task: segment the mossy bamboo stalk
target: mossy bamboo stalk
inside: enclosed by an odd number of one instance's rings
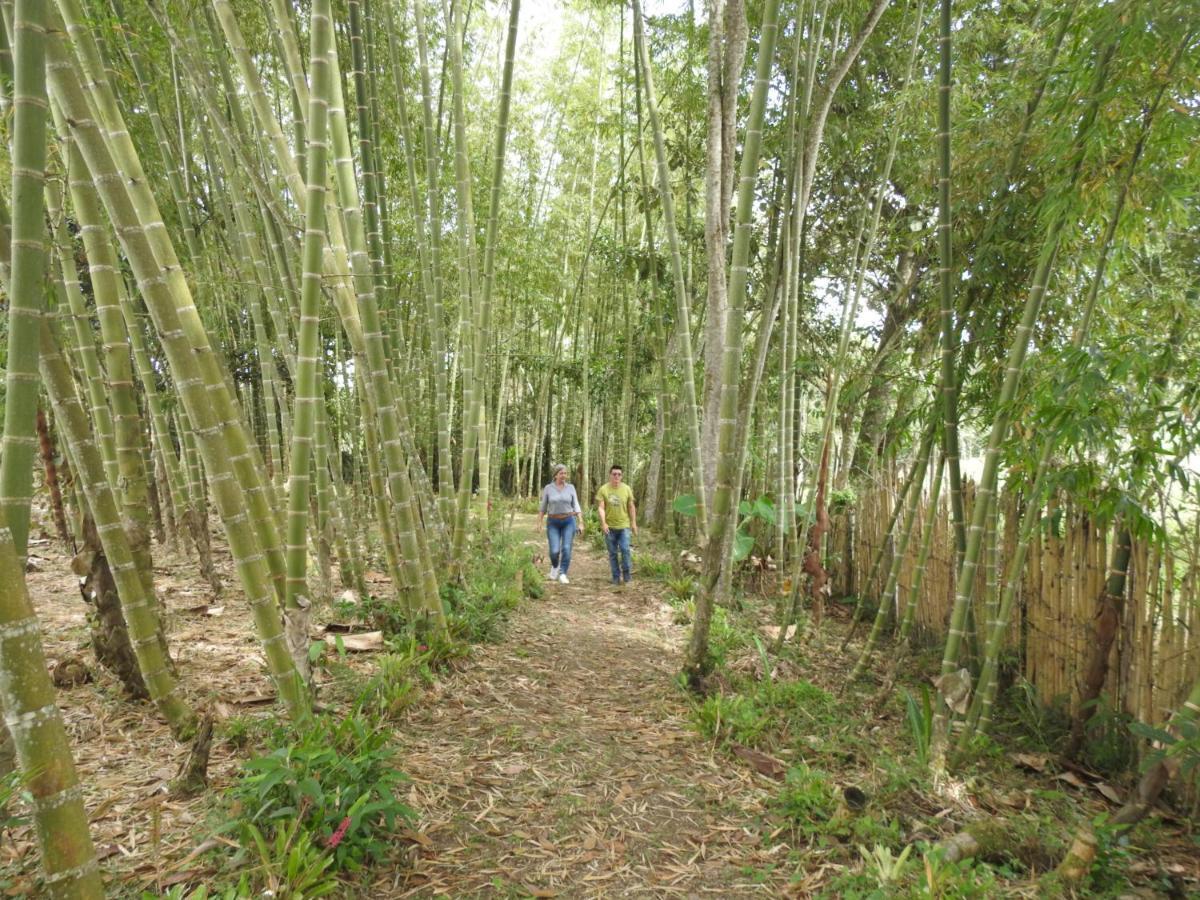
[[[152,287],[165,293],[170,299],[208,390],[207,405],[215,415],[227,448],[226,455],[243,494],[277,593],[282,597],[285,566],[275,517],[261,459],[249,436],[221,365],[215,354],[165,225],[110,85],[93,36],[78,0],[58,0],[58,7],[66,23],[83,77],[76,84],[92,114],[86,123],[72,123],[82,133],[101,133],[114,167],[123,174],[126,195],[141,233],[165,281]],[[63,91],[69,91],[66,85],[67,77],[62,78]]]
[[[445,522],[452,522],[455,492],[453,462],[451,454],[451,403],[447,366],[447,348],[444,324],[444,277],[441,264],[441,236],[442,222],[440,193],[438,189],[438,149],[432,109],[432,92],[422,6],[419,1],[413,7],[422,90],[423,144],[427,185],[426,191],[429,213],[429,265],[431,272],[431,287],[428,328],[434,371],[434,398],[437,420],[438,462],[438,493]],[[391,42],[393,71],[399,75],[394,36],[395,30],[391,25],[389,4],[389,38]],[[397,92],[403,99],[404,89],[398,79]],[[419,229],[423,219],[421,212],[416,212]]]
[[[405,447],[408,425],[402,406],[403,396],[395,391],[388,373],[387,359],[374,289],[374,277],[370,266],[349,138],[340,91],[341,84],[334,45],[330,49],[333,93],[330,111],[330,121],[337,194],[350,242],[348,246],[354,285],[365,345],[366,382],[379,423],[380,438],[387,465],[387,475],[398,528],[397,535],[402,553],[401,564],[405,574],[401,589],[411,593],[417,608],[435,631],[445,631],[445,619],[437,584],[437,578],[419,521],[409,467],[419,465],[419,460],[410,458]]]
[[[153,476],[145,461],[145,429],[136,394],[130,354],[130,341],[120,302],[122,284],[113,265],[111,246],[95,223],[97,213],[94,189],[79,190],[72,177],[68,185],[88,261],[88,268],[100,331],[108,384],[111,394],[119,478],[119,495],[125,527],[144,587],[148,594],[153,594],[153,568],[150,544],[150,513],[148,502]],[[86,173],[83,159],[65,133],[62,141],[68,146],[69,173]],[[88,208],[80,212],[77,194]]]
[[[125,48],[143,103],[148,114],[166,176],[172,199],[192,262],[198,264],[204,255],[192,218],[190,200],[187,195],[181,167],[178,162],[179,155],[174,150],[151,85],[152,80],[142,59],[138,40],[131,40],[127,31],[121,30]],[[113,11],[119,22],[126,18],[121,0],[112,0]]]
[[[0,450],[0,511],[10,530],[18,558],[24,559],[27,545],[32,487],[31,475],[37,443],[35,425],[38,390],[37,361],[40,318],[45,307],[42,282],[45,271],[43,184],[45,180],[47,106],[44,75],[42,71],[44,23],[43,14],[29,3],[20,2],[12,14],[14,68],[11,181],[11,228],[4,427]]]
[[[484,247],[483,280],[475,310],[469,356],[472,361],[471,373],[464,372],[464,436],[453,543],[452,558],[461,563],[465,549],[467,520],[477,457],[487,453],[480,439],[486,437],[486,421],[483,415],[485,403],[485,364],[484,341],[491,325],[497,237],[499,226],[501,188],[503,180],[516,43],[521,0],[510,0],[508,27],[499,93],[490,199]],[[461,35],[456,23],[450,41],[454,86],[456,169],[461,199],[465,200],[469,211],[470,173],[467,163],[465,127],[462,112],[461,53]],[[470,273],[474,252],[474,235],[471,231],[469,241],[465,242],[467,268]],[[458,0],[453,5],[456,10],[462,3]]]
[[[109,406],[109,392],[94,341],[90,313],[84,299],[73,252],[62,216],[61,201],[61,182],[47,182],[45,202],[51,229],[51,241],[60,270],[50,277],[66,304],[72,324],[73,340],[69,344],[82,372],[105,475],[113,489],[120,483],[112,412]]]

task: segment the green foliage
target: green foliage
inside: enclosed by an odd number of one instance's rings
[[[913,846],[909,844],[898,855],[894,855],[889,847],[875,844],[869,851],[862,844],[858,847],[860,855],[863,859],[867,874],[873,877],[882,889],[899,881],[905,873]]]
[[[734,536],[733,549],[733,561],[739,562],[747,558],[754,549],[756,541],[755,531],[760,530],[752,528],[756,522],[767,524],[773,528],[777,521],[775,508],[768,498],[760,497],[753,501],[743,500],[739,505],[739,514],[742,518],[739,522]]]
[[[356,620],[368,624],[372,629],[382,631],[385,636],[404,634],[409,628],[408,614],[403,606],[394,599],[380,597],[369,594],[360,598],[358,602],[350,602],[340,599],[335,600],[332,613],[340,620]]]
[[[1135,721],[1128,724],[1129,730],[1139,737],[1154,744],[1153,749],[1145,756],[1142,765],[1144,771],[1170,758],[1180,760],[1179,777],[1181,781],[1200,780],[1200,722],[1179,715],[1175,724],[1176,733]]]
[[[694,713],[696,722],[702,734],[718,743],[733,742],[750,746],[757,744],[762,736],[769,731],[771,723],[770,712],[757,704],[754,699],[740,694],[714,694],[704,699]]]
[[[11,808],[13,801],[19,795],[22,783],[21,773],[17,770],[0,777],[0,835],[24,824],[24,817],[14,814]],[[5,872],[0,869],[0,891],[7,891],[12,885]]]
[[[417,699],[419,687],[413,676],[414,662],[410,655],[393,653],[381,656],[378,660],[378,669],[360,690],[354,707],[367,715],[379,716],[383,720],[395,720]]]
[[[269,841],[258,826],[247,822],[243,828],[243,843],[249,841],[257,857],[257,864],[253,872],[256,882],[262,886],[267,896],[305,900],[330,895],[339,889],[338,879],[330,872],[336,858],[315,845],[313,836],[299,818],[292,818],[274,827],[274,838]]]
[[[1070,727],[1070,719],[1062,703],[1045,705],[1038,696],[1034,684],[1023,678],[1019,678],[1016,684],[1005,693],[1004,703],[998,706],[996,714],[998,730],[1007,731],[1023,747],[1043,751],[1052,751],[1059,747]]]
[[[997,895],[999,886],[993,869],[981,861],[973,858],[952,862],[944,861],[937,849],[924,853],[924,870],[910,896],[934,898],[938,900],[987,900]]]
[[[811,834],[820,831],[834,813],[836,802],[832,786],[826,774],[802,764],[788,769],[784,784],[771,804],[777,812],[791,821],[802,833]]]
[[[844,513],[856,506],[858,502],[858,495],[852,486],[831,490],[828,497],[828,513],[832,516]]]
[[[242,750],[263,740],[269,728],[269,720],[262,718],[256,718],[244,716],[233,716],[223,721],[220,726],[225,742],[232,748],[236,750]]]
[[[676,513],[691,518],[695,517],[697,513],[697,499],[695,495],[691,494],[676,496],[672,503],[672,510]]]
[[[634,552],[633,557],[633,569],[636,577],[643,580],[666,580],[672,576],[673,570],[670,561],[662,559],[651,554]]]
[[[141,900],[241,900],[255,896],[255,891],[251,889],[250,877],[248,873],[243,875],[237,886],[217,887],[210,888],[203,884],[190,891],[186,885],[175,885],[169,888],[166,892],[158,893],[143,891],[140,896]]]
[[[928,686],[922,683],[920,701],[914,698],[911,693],[905,690],[906,720],[919,764],[923,766],[928,765],[933,728],[933,715],[931,697]]]
[[[746,644],[746,633],[735,626],[727,608],[722,606],[714,606],[710,627],[710,655],[714,666],[723,666],[730,654]]]
[[[697,587],[695,579],[686,575],[667,581],[668,601],[674,604],[682,604],[695,599]]]
[[[534,566],[525,547],[512,534],[492,534],[487,552],[474,554],[462,584],[446,581],[441,584],[441,594],[451,636],[469,643],[492,642],[500,639],[510,612],[517,607],[523,597],[541,596],[543,576]]]
[[[388,837],[400,823],[413,818],[415,813],[399,799],[406,779],[395,767],[387,731],[356,714],[337,720],[327,715],[316,718],[301,734],[292,736],[282,731],[276,736],[277,746],[267,754],[244,762],[243,773],[229,792],[232,818],[226,827],[238,832],[246,849],[262,853],[262,847],[277,847],[280,833],[289,835],[288,848],[299,843],[298,831],[305,834],[308,846],[324,847],[332,856],[333,870],[352,869],[386,858],[390,845]],[[275,859],[282,872],[295,865],[297,872],[319,873],[310,866],[306,850],[293,862]]]
[[[1117,775],[1132,769],[1137,761],[1137,740],[1130,734],[1135,725],[1130,716],[1113,707],[1106,695],[1102,695],[1090,704],[1091,715],[1087,723],[1087,737],[1082,750],[1085,762],[1100,772],[1111,775]]]
[[[22,777],[20,771],[15,770],[0,778],[0,832],[10,830],[23,824],[25,820],[22,816],[13,814],[10,809],[12,802],[19,794],[22,784]]]

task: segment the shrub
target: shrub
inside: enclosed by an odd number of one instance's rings
[[[245,848],[259,851],[277,842],[279,833],[291,834],[293,846],[302,832],[313,847],[322,847],[332,855],[333,869],[356,869],[364,863],[384,859],[389,849],[388,835],[416,814],[398,798],[406,777],[395,769],[386,731],[357,714],[338,720],[325,716],[317,718],[307,730],[263,756],[246,761],[242,775],[230,792],[235,814],[228,826],[239,831]]]

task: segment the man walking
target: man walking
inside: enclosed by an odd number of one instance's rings
[[[596,494],[598,513],[609,555],[612,583],[617,586],[631,582],[631,533],[637,535],[636,508],[632,491],[623,481],[623,468],[619,465],[613,465],[610,469],[609,482],[599,488]]]

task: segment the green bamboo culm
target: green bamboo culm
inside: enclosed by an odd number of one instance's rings
[[[452,521],[455,499],[455,487],[451,443],[451,407],[443,301],[445,289],[441,263],[441,237],[442,223],[440,193],[438,186],[438,163],[437,133],[434,126],[431,82],[421,2],[413,3],[422,91],[423,143],[429,212],[429,267],[431,271],[432,292],[428,296],[429,337],[434,371],[434,400],[436,407],[438,454],[438,498],[443,510],[443,519],[448,523]],[[391,27],[391,5],[387,4],[389,40],[393,51],[393,69],[399,78],[398,58],[395,52],[395,29]],[[404,87],[398,83],[397,91],[403,103]],[[422,228],[423,216],[417,215],[418,228]],[[406,118],[402,108],[401,119]]]
[[[941,670],[942,683],[936,707],[930,759],[934,777],[939,778],[945,773],[950,724],[950,717],[945,699],[947,685],[957,681],[956,669],[975,588],[975,575],[980,560],[984,526],[994,503],[1002,445],[1008,434],[1012,406],[1021,377],[1033,329],[1038,317],[1058,253],[1059,243],[1068,220],[1061,206],[1048,220],[1029,292],[1005,359],[1004,375],[997,401],[997,409],[988,438],[967,540],[967,547],[958,570],[954,605],[951,612]],[[1069,160],[1072,168],[1061,190],[1068,192],[1074,190],[1082,169],[1086,140],[1096,120],[1108,71],[1117,45],[1112,42],[1101,52],[1088,97],[1088,103],[1076,129]],[[948,31],[948,20],[942,27]]]
[[[196,312],[187,283],[170,248],[151,196],[149,209],[137,210],[128,191],[131,179],[121,175],[99,125],[88,109],[77,65],[65,46],[60,25],[48,41],[50,83],[103,201],[151,313],[186,414],[204,462],[205,473],[224,526],[275,683],[293,718],[302,719],[308,715],[308,698],[283,639],[273,585],[264,552],[273,540],[263,529],[274,524],[247,516],[248,498],[234,469],[255,467],[255,460],[245,448],[241,426],[222,415],[232,406],[218,364]],[[125,171],[141,170],[124,139],[113,138]],[[151,245],[151,231],[163,247],[161,261],[157,249]]]
[[[41,329],[40,369],[69,449],[76,476],[82,486],[115,581],[131,645],[151,699],[170,726],[177,739],[187,739],[194,732],[196,721],[194,714],[179,694],[163,648],[157,603],[153,591],[146,590],[129,538],[121,521],[118,504],[105,475],[101,456],[92,437],[86,413],[78,398],[70,369],[59,349],[60,344],[49,321],[45,321]]]
[[[697,528],[703,541],[709,532],[709,520],[704,487],[704,467],[702,453],[698,401],[694,377],[694,354],[691,341],[690,306],[679,237],[675,219],[674,199],[663,129],[659,115],[648,49],[645,38],[643,17],[639,0],[633,0],[633,15],[635,46],[644,80],[643,88],[653,136],[663,220],[670,248],[676,304],[677,330],[681,344],[682,362],[681,368],[687,412],[696,505]]]
[[[1058,442],[1057,432],[1052,428],[1043,440],[1032,488],[1029,493],[1025,515],[1020,524],[1018,541],[1006,568],[999,608],[988,633],[982,669],[965,725],[958,739],[957,750],[962,753],[976,734],[986,734],[989,725],[997,687],[997,675],[1001,645],[1012,613],[1029,544],[1040,521],[1039,514],[1048,485],[1051,457]],[[1104,283],[1109,256],[1126,202],[1133,177],[1144,150],[1156,113],[1160,109],[1175,70],[1192,36],[1190,31],[1179,44],[1152,103],[1144,110],[1141,129],[1125,168],[1100,245],[1099,254],[1079,323],[1072,339],[1072,351],[1079,352],[1087,340],[1101,287]]]
[[[299,328],[297,342],[295,404],[291,448],[287,519],[287,607],[294,609],[307,605],[307,531],[313,447],[316,425],[316,405],[324,400],[318,389],[318,377],[322,361],[320,350],[320,315],[323,247],[325,242],[325,199],[327,178],[328,132],[328,114],[330,87],[329,47],[332,42],[332,24],[329,0],[314,0],[311,15],[311,89],[307,130],[307,211],[303,245],[303,261]]]
[[[37,373],[38,333],[45,304],[43,285],[45,266],[43,186],[46,157],[46,98],[43,59],[44,14],[36,4],[19,3],[14,11],[13,38],[14,77],[12,139],[11,250],[3,442],[0,446],[0,503],[18,555],[23,560],[27,550],[32,483],[31,476],[36,445],[35,424],[37,397],[40,387]],[[24,58],[18,50],[21,39],[25,41]]]
[[[485,422],[483,418],[486,377],[484,340],[490,326],[491,302],[495,279],[495,255],[500,212],[499,208],[504,169],[515,53],[520,7],[520,0],[510,0],[510,13],[499,97],[490,199],[484,249],[483,282],[474,317],[469,355],[473,360],[470,372],[464,372],[464,446],[454,529],[452,558],[461,563],[465,546],[466,528],[477,456],[486,452],[479,439]],[[456,77],[456,107],[461,104],[461,85]],[[470,391],[466,389],[469,378],[473,381]],[[461,154],[464,165],[466,154]]]
[[[767,0],[764,9],[755,79],[739,174],[737,213],[729,274],[728,321],[722,364],[717,483],[706,550],[705,583],[697,600],[694,622],[685,659],[685,673],[690,685],[698,686],[711,665],[708,650],[708,639],[716,590],[724,563],[722,547],[735,502],[734,493],[739,463],[736,435],[742,351],[742,321],[746,293],[755,186],[762,141],[762,131],[778,28],[779,0]]]
[[[56,0],[75,53],[72,65],[89,114],[84,122],[68,115],[73,128],[84,134],[95,128],[102,136],[115,168],[121,173],[125,192],[139,226],[140,239],[145,239],[164,283],[144,284],[148,292],[170,298],[207,392],[205,407],[215,417],[228,460],[244,496],[240,512],[247,509],[279,600],[284,596],[285,560],[258,447],[251,441],[221,363],[214,352],[183,269],[129,131],[87,17],[78,0]],[[64,84],[72,76],[52,70],[51,84]],[[189,379],[176,379],[180,388]],[[197,434],[204,436],[209,433],[198,427]],[[146,303],[154,309],[150,296]]]
[[[337,195],[346,229],[357,316],[361,317],[360,339],[356,348],[356,362],[363,367],[367,393],[359,392],[366,412],[376,417],[393,509],[380,512],[395,517],[400,552],[399,591],[435,633],[446,633],[445,613],[439,597],[438,584],[409,472],[422,464],[407,449],[412,446],[404,392],[396,389],[392,381],[375,291],[375,279],[370,262],[343,100],[336,43],[330,46],[332,85],[330,128]]]
[[[12,185],[13,211],[7,291],[10,305],[7,389],[0,485],[4,497],[0,518],[0,705],[29,794],[45,879],[45,895],[56,898],[101,898],[103,889],[70,746],[47,669],[38,623],[24,579],[24,555],[27,544],[37,393],[39,389],[36,372],[46,263],[43,194],[46,152],[45,5],[37,0],[16,0],[12,22],[13,52]]]
[[[951,101],[952,83],[951,0],[942,0],[940,6],[938,112],[938,201],[939,285],[941,340],[941,385],[943,421],[942,438],[948,471],[957,556],[960,563],[966,548],[966,538],[959,462],[957,396],[955,361],[957,343],[954,319],[951,182]]]

